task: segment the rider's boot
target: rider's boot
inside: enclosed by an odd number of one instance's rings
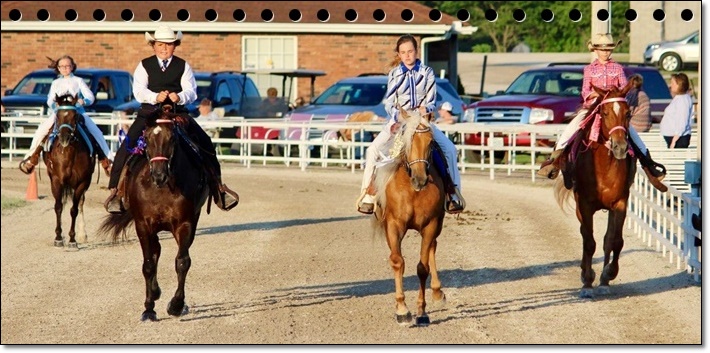
[[[641,165],[651,184],[657,189],[662,192],[667,192],[667,186],[661,182],[665,178],[666,172],[666,168],[661,164],[657,163],[651,159],[650,152],[651,151],[647,151],[646,155],[638,152],[638,159]]]
[[[107,212],[114,214],[121,214],[126,212],[124,200],[125,190],[125,183],[126,175],[128,172],[128,168],[124,167],[119,178],[118,187],[110,189],[111,193],[105,202],[104,206]]]
[[[456,187],[454,187],[454,192],[448,194],[448,199],[446,208],[446,212],[450,214],[456,214],[460,213],[464,210],[466,203],[462,196]]]
[[[362,190],[363,195],[361,196],[361,200],[358,205],[358,212],[365,214],[372,214],[374,211],[374,204],[375,200],[374,196],[376,192],[373,183],[375,178],[372,178],[368,188]]]
[[[43,148],[41,143],[35,150],[30,157],[25,159],[21,161],[19,165],[19,169],[25,174],[29,174],[33,171],[35,167],[39,162],[39,156]]]
[[[542,177],[546,177],[550,179],[555,179],[559,175],[560,169],[555,161],[562,153],[564,149],[558,149],[553,151],[549,158],[542,163],[540,169],[537,173],[537,175]]]

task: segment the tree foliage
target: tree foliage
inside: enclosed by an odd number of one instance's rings
[[[482,48],[481,44],[488,44],[497,52],[506,52],[522,41],[529,46],[533,52],[578,52],[586,50],[586,42],[590,39],[591,17],[597,15],[591,13],[591,1],[549,1],[545,2],[531,1],[421,1],[424,5],[438,9],[444,13],[456,17],[459,10],[464,9],[470,13],[469,24],[478,27],[478,32],[468,38],[459,38],[462,42],[461,48],[465,50],[469,48]],[[629,1],[612,1],[612,36],[624,40],[616,52],[628,52],[629,23],[624,16],[625,12],[629,7]],[[552,22],[544,22],[541,18],[542,10],[549,9],[555,14]],[[515,9],[522,9],[526,15],[524,22],[518,22],[512,17]],[[583,14],[581,20],[577,22],[570,21],[569,14],[575,8]],[[495,10],[499,17],[492,23],[484,17],[487,9]]]

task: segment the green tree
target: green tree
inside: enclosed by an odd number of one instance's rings
[[[466,44],[459,47],[465,50],[484,48],[479,44],[490,44],[496,52],[506,52],[520,42],[525,42],[535,52],[575,52],[584,51],[590,35],[591,20],[596,14],[591,14],[591,3],[587,1],[550,1],[546,2],[526,1],[421,1],[424,5],[435,8],[455,17],[459,10],[466,9],[471,15],[469,23],[478,27],[478,32],[469,38],[460,38]],[[629,1],[612,1],[612,32],[615,38],[624,40],[617,51],[628,52],[629,45],[628,41],[629,23],[624,16],[629,6]],[[515,9],[523,9],[527,15],[523,22],[516,22],[511,15]],[[543,9],[550,9],[554,14],[554,18],[550,23],[542,21],[541,16]],[[498,19],[492,23],[484,17],[487,9],[494,9],[498,14]],[[569,12],[575,8],[583,14],[580,21],[572,22],[569,18]]]

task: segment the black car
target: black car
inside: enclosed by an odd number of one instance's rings
[[[248,117],[258,111],[258,107],[261,102],[261,96],[257,88],[252,79],[241,73],[230,71],[223,71],[221,72],[196,72],[194,75],[197,87],[197,99],[186,106],[191,116],[195,117],[199,116],[198,107],[203,98],[209,98],[213,103],[213,108],[224,108],[225,112],[225,116],[243,116]],[[140,103],[136,99],[128,103],[117,107],[116,110],[130,115],[136,111],[140,107]]]
[[[85,68],[75,70],[74,75],[82,78],[96,98],[93,104],[84,108],[87,112],[110,113],[117,107],[133,100],[132,91],[133,76],[127,71],[110,69],[94,68]],[[27,75],[12,89],[7,90],[2,98],[2,102],[7,112],[15,112],[27,115],[46,115],[48,107],[46,103],[52,82],[58,75],[51,69],[42,69],[31,72]]]

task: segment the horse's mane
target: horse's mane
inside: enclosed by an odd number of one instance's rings
[[[404,123],[400,130],[393,138],[390,144],[383,146],[388,149],[388,153],[395,161],[378,168],[375,176],[375,180],[374,184],[376,189],[375,205],[379,204],[382,209],[386,209],[386,199],[385,194],[386,186],[392,178],[397,169],[403,166],[402,161],[403,157],[410,152],[414,134],[418,126],[423,123],[428,126],[429,122],[420,115],[418,111],[408,112],[409,116],[405,118],[401,116],[400,118]]]

